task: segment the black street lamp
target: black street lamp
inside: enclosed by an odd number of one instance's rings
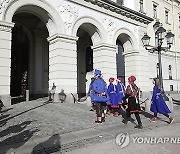
[[[157,76],[159,76],[160,86],[163,93],[164,91],[163,85],[162,70],[161,55],[161,51],[165,51],[166,52],[170,50],[171,46],[173,43],[174,34],[170,31],[167,32],[165,36],[166,29],[163,28],[161,23],[157,20],[155,24],[154,23],[153,27],[155,31],[155,46],[151,46],[149,45],[150,41],[150,37],[145,33],[141,40],[142,40],[144,46],[146,50],[147,50],[152,53],[156,51],[158,52],[158,60],[159,68],[158,66],[159,71],[159,75]],[[167,47],[162,47],[163,41],[165,37],[167,42]]]

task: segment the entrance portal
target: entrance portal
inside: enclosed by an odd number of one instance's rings
[[[78,85],[77,89],[78,93],[78,97],[79,99],[85,96],[88,89],[86,82],[91,79],[89,79],[89,76],[92,76],[92,74],[87,74],[90,73],[93,71],[93,50],[91,49],[92,43],[91,39],[88,33],[84,30],[80,28],[79,27],[77,35],[79,38],[77,44],[77,78],[77,85]]]
[[[28,72],[28,68],[29,46],[29,41],[27,38],[27,37],[22,28],[22,26],[18,26],[16,24],[12,31],[12,39],[11,56],[11,80],[10,93],[11,97],[20,96],[24,96],[24,94],[25,94],[23,89],[25,88],[25,90],[27,89],[28,85],[28,79],[26,76],[26,72]],[[23,84],[25,84],[24,86],[23,88]]]
[[[48,91],[49,83],[48,85],[49,77],[49,45],[47,41],[47,37],[49,36],[46,26],[38,17],[29,13],[18,13],[13,16],[13,22],[16,24],[12,30],[11,65],[11,78],[10,93],[11,97],[17,98],[21,98],[20,101],[22,101],[25,97],[26,90],[29,90],[30,100],[33,99],[46,96],[48,95]],[[12,102],[13,104],[13,99]]]
[[[124,50],[122,43],[118,40],[117,39],[116,45],[118,46],[118,50],[116,56],[117,71],[117,77],[121,77],[122,79],[123,84],[125,85],[125,62],[123,54]]]

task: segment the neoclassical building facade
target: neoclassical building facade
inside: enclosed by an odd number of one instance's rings
[[[109,77],[121,76],[126,84],[129,75],[135,75],[137,79],[137,83],[143,93],[148,93],[152,88],[151,79],[156,76],[156,60],[157,56],[149,53],[144,49],[141,39],[148,28],[148,24],[154,22],[152,18],[138,11],[128,8],[122,1],[116,2],[105,0],[33,0],[29,1],[25,0],[1,0],[0,3],[0,97],[7,105],[11,103],[11,98],[22,95],[22,79],[24,74],[27,73],[26,84],[26,88],[29,92],[30,96],[35,97],[46,97],[54,82],[56,86],[56,96],[63,91],[67,96],[66,101],[73,102],[72,94],[82,97],[87,91],[94,69],[99,69],[103,72],[103,77],[107,82]],[[167,61],[173,59],[173,56],[167,56]],[[176,92],[176,83],[170,83],[175,84],[174,89]],[[167,85],[165,90],[169,90]]]
[[[166,91],[180,91],[180,76],[179,78],[180,72],[179,66],[180,64],[180,0],[133,0],[133,4],[129,2],[128,1],[124,1],[124,5],[127,7],[137,11],[154,19],[154,21],[149,24],[148,23],[147,32],[150,37],[151,35],[151,40],[150,44],[153,45],[155,44],[154,36],[154,32],[153,25],[157,19],[162,23],[164,28],[167,30],[171,30],[172,33],[175,34],[173,44],[170,50],[171,51],[165,52],[162,51],[162,68],[164,87]],[[153,71],[158,69],[158,61],[157,57],[158,57],[156,53],[152,54],[149,54],[149,59],[155,63],[151,64],[149,68],[152,73],[150,74],[150,78],[151,78],[157,74],[157,73]],[[163,46],[167,46],[165,40]]]

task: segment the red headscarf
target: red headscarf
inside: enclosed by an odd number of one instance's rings
[[[110,77],[109,80],[110,84],[111,83],[115,80],[113,77]]]
[[[128,79],[129,82],[134,82],[136,79],[136,77],[132,75],[132,77],[131,75]]]

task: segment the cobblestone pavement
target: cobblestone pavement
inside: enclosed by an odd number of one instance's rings
[[[95,112],[89,111],[92,107],[82,104],[74,103],[48,103],[46,98],[27,102],[23,102],[14,105],[8,108],[4,107],[0,116],[0,154],[8,154],[12,153],[23,154],[37,154],[64,153],[69,152],[101,142],[103,142],[114,139],[118,134],[125,131],[131,134],[145,131],[152,130],[156,128],[169,125],[166,117],[159,115],[159,121],[156,123],[150,123],[149,119],[152,115],[149,113],[144,113],[141,115],[143,126],[144,127],[142,130],[134,129],[135,121],[132,120],[128,125],[124,125],[121,121],[122,121],[122,115],[116,118],[111,115],[106,118],[106,122],[100,124],[94,123],[95,117]],[[180,123],[180,109],[179,105],[174,105],[173,115],[175,118],[174,124]]]

